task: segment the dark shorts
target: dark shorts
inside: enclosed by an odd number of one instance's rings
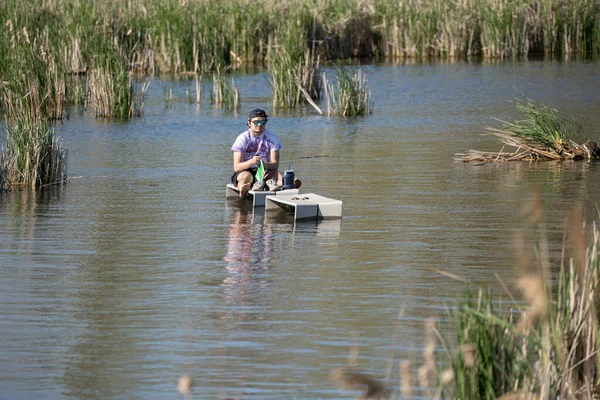
[[[252,184],[256,181],[255,175],[257,171],[257,169],[247,169],[249,170],[245,170],[238,172],[234,172],[232,176],[231,177],[231,181],[234,186],[237,186],[237,178],[240,173],[247,171],[251,172],[254,178]],[[267,170],[266,172],[265,170],[265,175],[270,175],[275,177],[276,178],[277,177],[272,174],[274,174],[278,171],[275,170]]]
[[[245,170],[237,172],[234,172],[232,176],[231,177],[231,181],[234,186],[237,186],[237,176],[241,173],[248,171],[252,173],[253,177],[255,177],[255,175],[257,171],[257,169],[248,169],[250,170]],[[254,178],[252,184],[253,182],[254,184],[255,179]]]

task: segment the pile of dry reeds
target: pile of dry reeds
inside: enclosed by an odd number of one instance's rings
[[[503,129],[486,127],[486,131],[495,136],[499,137],[504,145],[500,152],[490,152],[475,150],[470,150],[465,153],[457,153],[458,161],[480,163],[518,161],[551,160],[576,160],[600,158],[600,149],[594,141],[582,140],[584,136],[581,125],[576,121],[562,117],[557,109],[529,100],[525,101],[517,101],[517,108],[524,114],[524,119],[510,122],[498,120],[504,124]],[[506,146],[513,147],[515,151],[503,151]]]

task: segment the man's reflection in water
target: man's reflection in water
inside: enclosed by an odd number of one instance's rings
[[[261,221],[257,223],[252,221],[253,213],[235,209],[229,231],[227,250],[225,257],[226,267],[230,275],[223,282],[224,292],[227,305],[238,308],[226,313],[228,317],[238,319],[261,319],[262,309],[270,304],[266,301],[264,292],[268,285],[267,279],[271,263],[273,235],[269,226]]]

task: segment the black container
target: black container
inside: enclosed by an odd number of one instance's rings
[[[293,170],[289,169],[285,170],[282,176],[283,189],[293,189],[294,187],[294,183],[295,175]]]

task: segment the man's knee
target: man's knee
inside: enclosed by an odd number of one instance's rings
[[[237,182],[252,182],[253,180],[253,175],[248,171],[244,171],[240,173],[239,173],[237,177]]]

